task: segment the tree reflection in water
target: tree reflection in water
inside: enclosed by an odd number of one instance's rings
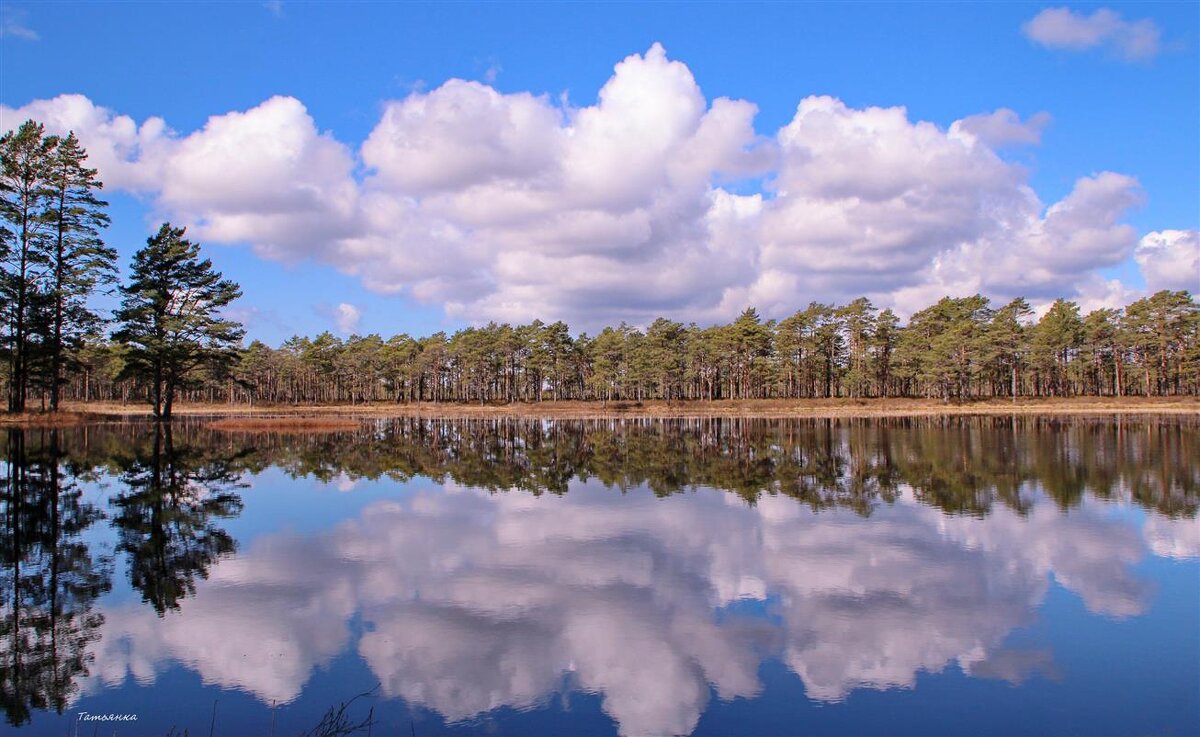
[[[178,607],[181,599],[194,593],[196,578],[206,578],[208,569],[218,558],[236,551],[236,542],[215,520],[234,518],[242,511],[242,500],[234,490],[244,486],[240,481],[241,466],[235,456],[226,456],[210,448],[193,445],[175,446],[171,424],[155,424],[149,446],[136,445],[132,455],[119,459],[120,479],[125,488],[111,501],[117,511],[112,523],[120,535],[117,550],[128,555],[130,583],[159,614]]]
[[[294,476],[311,476],[324,481],[388,478],[404,480],[420,477],[494,491],[522,490],[537,494],[565,494],[569,481],[595,479],[622,490],[646,486],[661,497],[704,486],[732,492],[751,504],[771,494],[790,497],[814,510],[848,508],[867,516],[879,504],[894,501],[899,486],[911,487],[922,502],[951,514],[985,515],[998,503],[1019,512],[1027,509],[1033,490],[1041,490],[1065,510],[1079,505],[1087,492],[1099,498],[1129,497],[1134,503],[1171,518],[1195,518],[1200,500],[1200,426],[1190,417],[1159,420],[950,417],[905,419],[783,420],[710,418],[667,421],[645,419],[581,421],[399,419],[373,422],[360,431],[303,436],[262,433],[217,433],[194,427],[193,431],[213,442],[246,446],[245,467],[255,470],[277,465]]]
[[[4,566],[0,573],[0,692],[7,721],[15,726],[29,721],[32,709],[52,709],[61,714],[76,693],[75,678],[87,675],[94,657],[87,650],[96,639],[104,616],[92,610],[97,598],[110,588],[109,560],[95,555],[83,539],[83,533],[104,515],[97,507],[86,501],[70,469],[63,466],[67,458],[58,430],[43,431],[29,449],[24,431],[11,429],[7,433],[2,483],[3,534],[0,543]]]

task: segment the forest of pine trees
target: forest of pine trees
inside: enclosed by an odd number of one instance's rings
[[[1162,291],[1119,309],[1100,309],[1083,315],[1075,302],[1057,299],[1039,318],[1024,298],[995,306],[984,295],[944,299],[912,315],[905,326],[890,309],[879,310],[863,297],[844,305],[812,303],[783,320],[764,320],[750,307],[729,324],[704,327],[659,318],[644,328],[620,324],[593,335],[573,333],[566,323],[494,324],[427,336],[294,337],[275,349],[257,341],[241,348],[241,327],[220,317],[221,309],[240,294],[237,284],[221,279],[181,230],[167,224],[136,254],[121,308],[107,321],[88,306],[99,285],[114,283],[116,253],[99,238],[108,221],[95,170],[85,168],[86,153],[75,138],[46,135],[42,125],[30,120],[0,139],[2,224],[0,228],[1,384],[11,411],[22,411],[33,401],[54,411],[61,400],[151,401],[157,415],[169,417],[172,400],[261,404],[458,402],[493,403],[581,400],[609,401],[907,397],[959,400],[1000,397],[1200,395],[1200,306],[1188,291]]]
[[[1002,397],[1139,396],[1197,395],[1200,391],[1200,307],[1189,293],[1162,291],[1119,310],[1103,309],[1083,315],[1075,303],[1059,299],[1037,321],[1023,299],[994,308],[985,297],[947,298],[915,314],[904,327],[890,310],[878,311],[864,298],[843,306],[812,304],[784,320],[763,320],[750,308],[729,324],[701,328],[659,318],[642,331],[624,324],[574,338],[566,323],[494,324],[424,337],[359,335],[343,340],[327,332],[312,338],[295,336],[276,349],[254,340],[225,371],[205,373],[181,395],[187,400],[260,404],[461,402],[492,403],[580,400],[617,401],[851,397],[924,397],[951,400]],[[71,399],[142,400],[148,387],[123,375],[125,347],[109,341],[88,343],[79,356],[80,369],[63,389]]]

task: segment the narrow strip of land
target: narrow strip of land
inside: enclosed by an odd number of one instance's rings
[[[891,417],[956,415],[1078,415],[1145,414],[1200,415],[1200,397],[1081,397],[1077,398],[1023,398],[1016,401],[995,399],[956,403],[925,399],[848,399],[772,400],[606,402],[570,401],[484,405],[452,403],[381,403],[350,405],[255,406],[220,404],[185,404],[175,407],[176,414],[217,416],[264,422],[296,423],[299,417],[343,418],[388,417],[588,419],[729,417],[760,418],[818,417]],[[60,418],[32,413],[16,417],[0,415],[0,424],[74,423],[94,419],[148,416],[150,412],[146,404],[94,403],[71,403]]]

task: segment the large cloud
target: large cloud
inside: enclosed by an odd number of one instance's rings
[[[352,152],[329,135],[320,133],[302,103],[291,97],[274,97],[245,112],[233,112],[210,118],[202,129],[183,137],[168,128],[161,118],[151,118],[139,125],[132,119],[98,106],[82,95],[63,95],[53,99],[36,101],[16,110],[0,105],[0,128],[11,129],[28,117],[44,122],[50,132],[76,131],[89,153],[89,164],[97,168],[107,188],[152,195],[157,214],[193,226],[193,235],[201,239],[252,244],[260,254],[278,258],[333,257],[332,244],[356,231],[358,185],[351,175],[355,164]]]
[[[270,255],[290,256],[297,245],[322,244],[352,233],[358,188],[351,174],[355,162],[350,150],[327,134],[320,134],[303,105],[293,98],[275,97],[250,110],[211,118],[203,129],[179,141],[165,163],[158,192],[159,207],[176,216],[201,226],[200,237],[227,242],[248,241]]]
[[[88,164],[98,169],[106,187],[137,192],[154,190],[162,180],[162,165],[174,148],[176,137],[162,118],[152,117],[139,124],[130,117],[96,105],[84,95],[66,94],[51,99],[37,100],[17,109],[0,105],[0,130],[12,130],[29,118],[43,123],[50,132],[62,134],[74,130],[88,151]]]
[[[910,119],[904,108],[852,108],[832,97],[810,97],[800,101],[794,118],[772,137],[754,131],[755,105],[744,100],[706,99],[689,69],[657,46],[619,62],[593,104],[581,107],[529,93],[502,93],[482,83],[459,80],[385,104],[379,122],[358,151],[320,131],[300,100],[277,96],[252,109],[213,117],[199,131],[178,135],[155,117],[139,125],[76,94],[38,101],[16,110],[0,107],[0,124],[9,128],[28,115],[44,120],[52,130],[77,129],[108,185],[149,194],[159,215],[194,225],[199,238],[251,244],[265,258],[318,260],[359,277],[370,290],[407,294],[468,321],[562,319],[587,330],[623,319],[643,324],[660,315],[698,321],[725,320],[752,303],[771,316],[783,316],[811,299],[844,300],[862,294],[906,312],[941,296],[982,291],[1001,300],[1022,293],[1038,301],[1065,295],[1112,301],[1122,290],[1098,280],[1096,270],[1130,258],[1138,235],[1120,219],[1141,198],[1136,180],[1110,171],[1081,178],[1063,201],[1046,205],[1028,185],[1026,171],[997,155],[995,147],[1036,143],[1045,114],[1023,121],[1009,109],[965,117],[946,128]]]
[[[160,620],[148,608],[109,608],[96,660],[100,682],[119,683],[130,673],[146,683],[171,661],[183,662],[207,683],[244,689],[267,703],[294,700],[312,672],[353,645],[349,623],[358,617],[366,625],[356,647],[384,692],[458,721],[504,706],[527,708],[543,703],[566,685],[599,694],[624,735],[669,735],[690,733],[708,703],[711,685],[719,698],[752,697],[762,689],[757,676],[763,657],[778,657],[801,678],[809,698],[836,702],[856,690],[913,687],[918,674],[957,665],[968,672],[1020,681],[1031,668],[1050,669],[1048,654],[1006,651],[1008,633],[1031,622],[1053,579],[1079,595],[1089,610],[1118,619],[1143,612],[1150,592],[1133,568],[1148,550],[1137,530],[1103,508],[1087,504],[1065,516],[1051,503],[1037,503],[1024,515],[1000,508],[986,518],[952,517],[916,502],[909,491],[865,520],[848,512],[815,513],[785,497],[765,497],[754,508],[721,491],[707,490],[663,500],[643,490],[620,495],[593,482],[577,484],[562,498],[450,488],[374,504],[360,515],[315,538],[282,533],[258,539],[242,556],[218,563],[181,609]],[[767,617],[737,617],[726,606],[747,598],[767,605]]]

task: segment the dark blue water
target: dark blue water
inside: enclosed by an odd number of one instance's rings
[[[8,434],[4,477],[3,688],[8,730],[31,735],[262,735],[341,734],[356,725],[373,735],[1192,735],[1200,733],[1200,429],[1189,419],[1037,421],[962,419],[938,421],[603,423],[378,422],[358,432],[294,436],[216,432],[194,422],[163,434],[144,424]]]

